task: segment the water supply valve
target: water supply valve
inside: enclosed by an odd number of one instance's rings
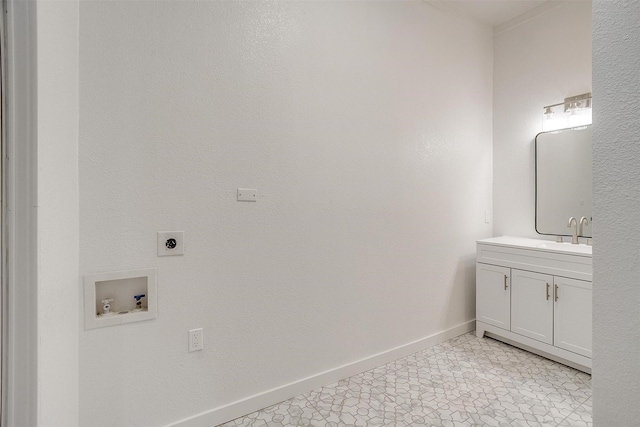
[[[147,295],[143,294],[138,294],[140,295],[136,295],[133,297],[136,301],[136,306],[135,310],[138,311],[142,310],[142,303],[141,299],[145,297]]]
[[[110,302],[111,302],[115,299],[111,298],[109,298],[101,301],[103,305],[103,315],[106,315],[111,314],[110,309],[111,311],[111,307]]]

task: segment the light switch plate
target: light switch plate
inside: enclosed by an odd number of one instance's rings
[[[257,189],[238,188],[237,191],[237,201],[241,201],[256,202],[257,200]]]
[[[184,231],[165,231],[157,233],[157,256],[169,256],[184,255]]]

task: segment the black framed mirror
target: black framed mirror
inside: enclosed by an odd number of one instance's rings
[[[583,229],[582,236],[592,238],[592,130],[591,125],[581,127],[549,132],[542,132],[535,137],[535,169],[536,173],[535,184],[536,203],[535,228],[539,234],[548,235],[571,235],[571,230],[567,225],[570,217],[575,217],[579,222],[582,217],[588,218],[588,224]]]

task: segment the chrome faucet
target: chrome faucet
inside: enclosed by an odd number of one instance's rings
[[[580,218],[579,225],[578,236],[580,236],[584,237],[584,226],[587,226],[589,223],[588,219],[584,216]]]
[[[577,244],[579,243],[578,238],[578,223],[575,217],[570,217],[569,220],[567,227],[572,229],[572,239],[571,243],[573,244]]]

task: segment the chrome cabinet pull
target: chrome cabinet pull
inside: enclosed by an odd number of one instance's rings
[[[508,276],[506,275],[504,275],[504,290],[507,290],[508,286],[507,284]]]
[[[555,285],[555,300],[557,303],[559,295],[558,289],[558,285]]]
[[[546,283],[546,300],[549,300],[550,296],[550,287],[549,283]]]

